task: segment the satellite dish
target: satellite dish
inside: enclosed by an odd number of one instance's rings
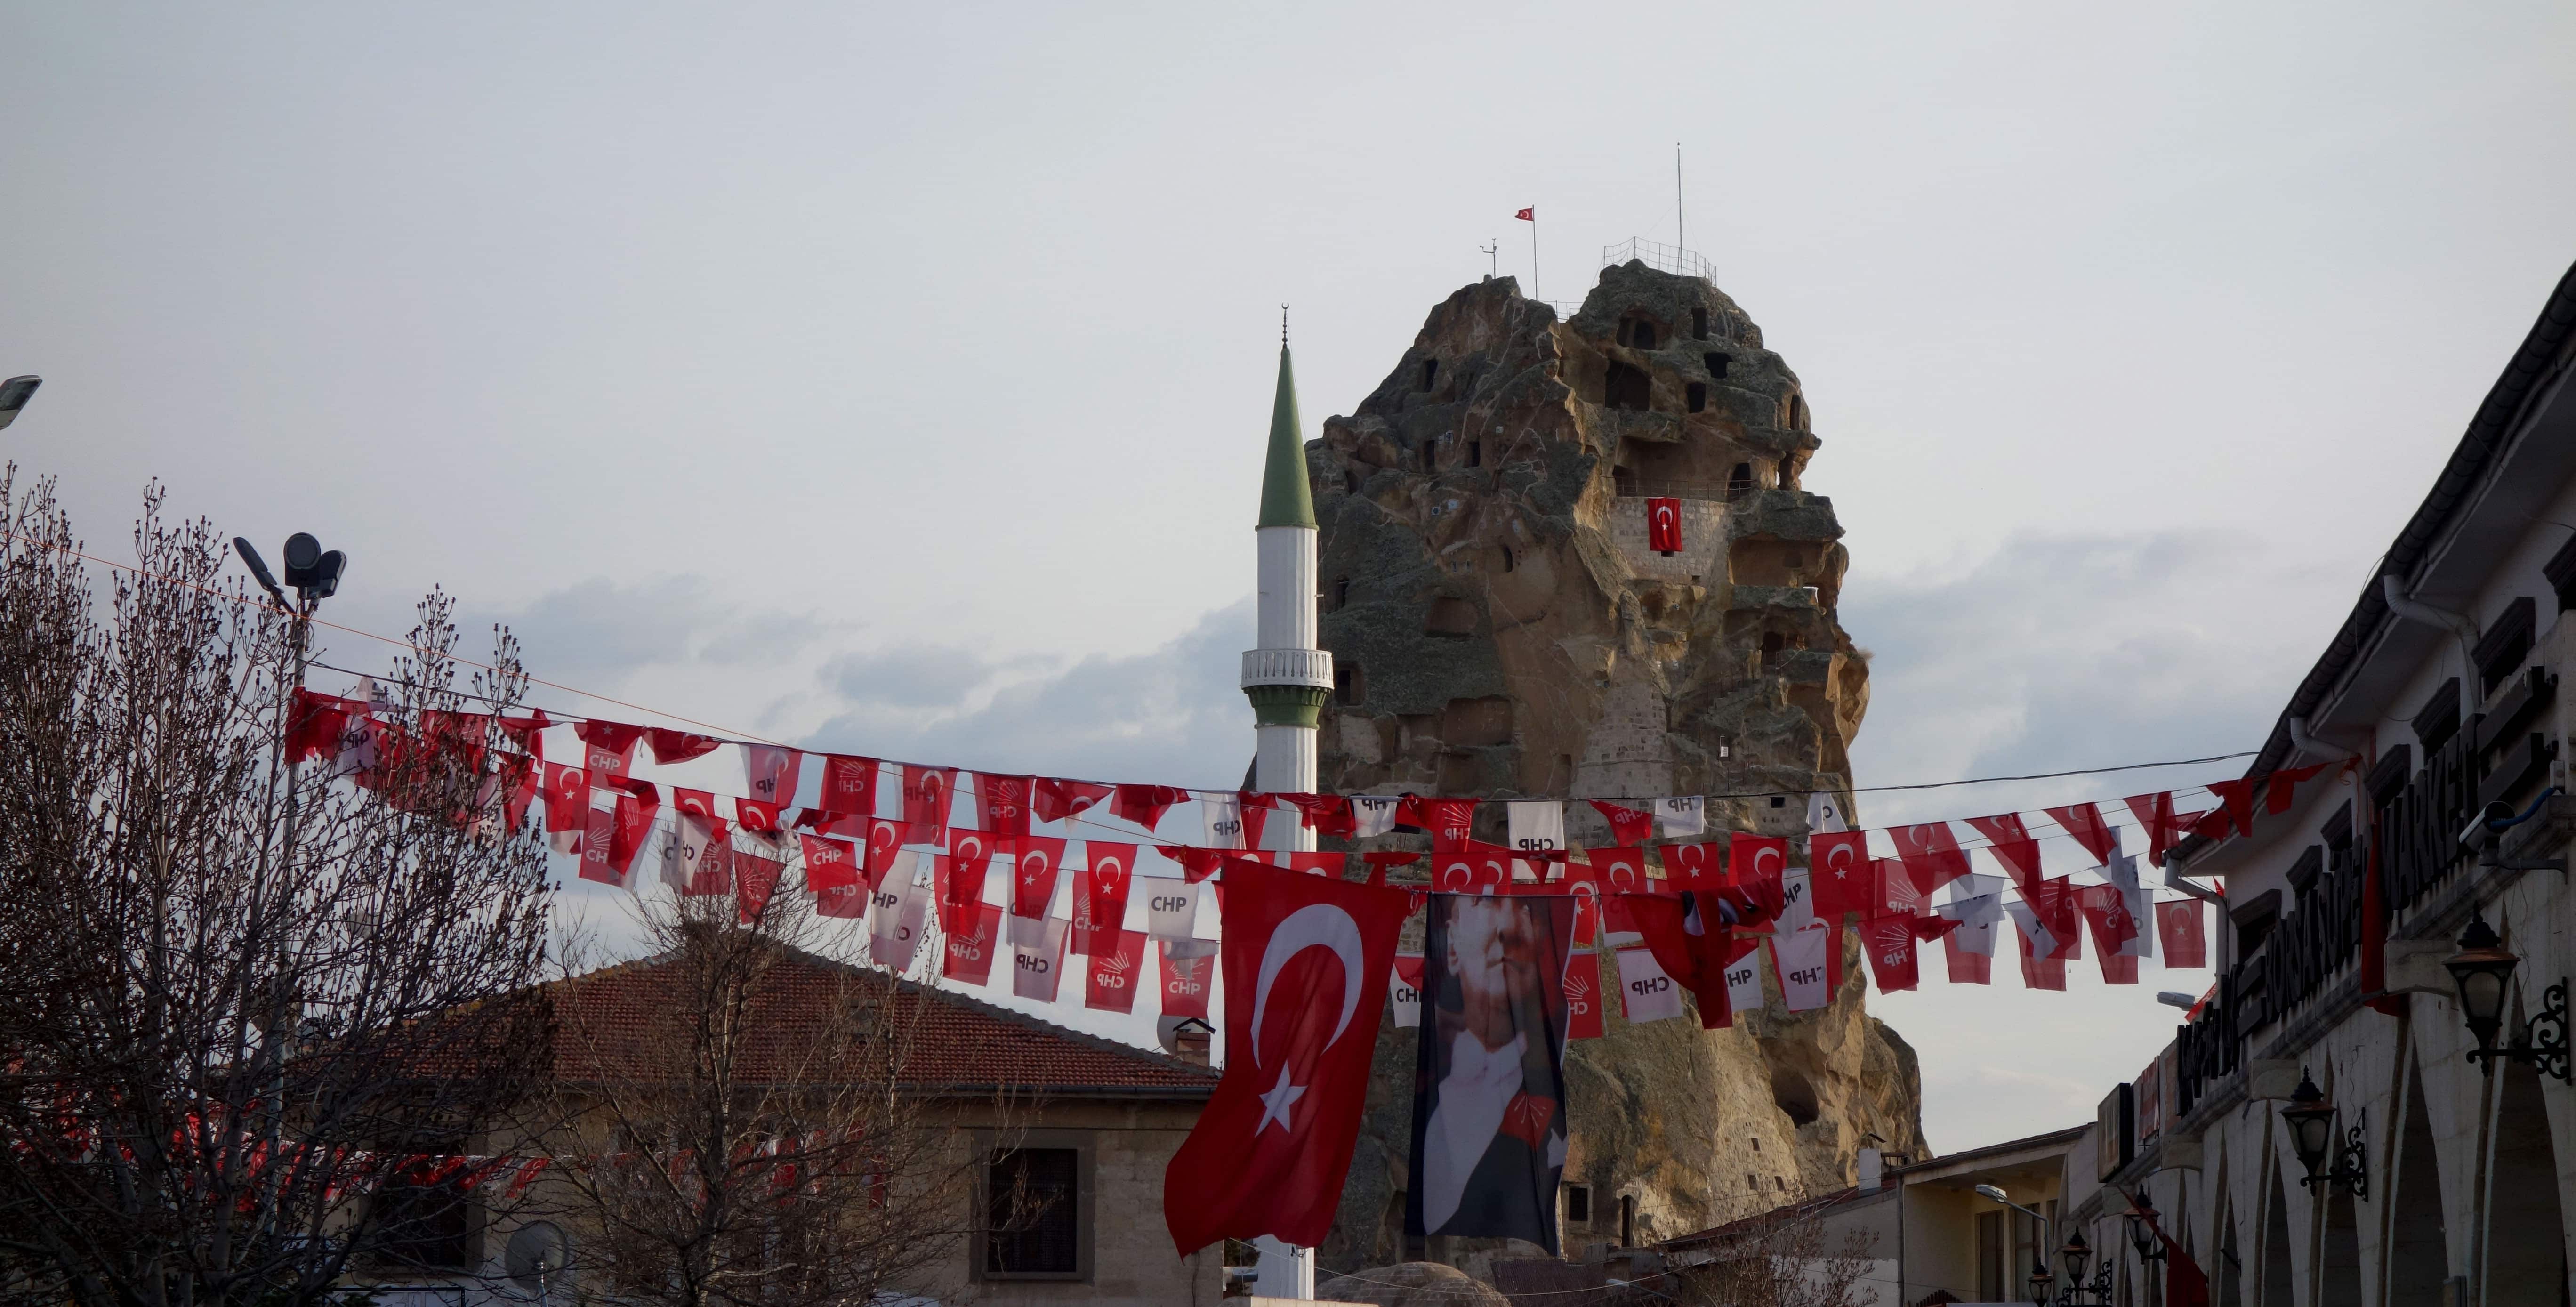
[[[543,1296],[559,1283],[569,1264],[568,1242],[562,1230],[551,1222],[537,1221],[520,1227],[509,1237],[504,1254],[504,1271],[514,1285],[527,1292]]]
[[[1194,1036],[1197,1047],[1203,1051],[1213,1030],[1211,1025],[1203,1019],[1194,1017],[1179,1017],[1166,1015],[1159,1018],[1157,1024],[1158,1043],[1165,1053],[1175,1055],[1180,1051],[1181,1041],[1185,1035]]]

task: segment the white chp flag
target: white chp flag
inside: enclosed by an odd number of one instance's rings
[[[389,714],[392,706],[389,688],[363,675],[348,691],[344,698],[361,700],[367,704],[366,713],[349,715],[343,721],[330,776],[339,777],[371,771],[378,765],[377,717]],[[559,846],[557,851],[572,852]]]
[[[1215,794],[1202,793],[1198,798],[1203,817],[1205,847],[1215,849],[1243,849],[1247,847],[1244,838],[1244,825],[1240,798],[1233,793]]]
[[[1393,1011],[1394,1028],[1416,1028],[1420,1025],[1421,996],[1418,985],[1407,978],[1407,962],[1413,963],[1411,969],[1417,976],[1421,969],[1421,953],[1397,953],[1390,982],[1389,995]]]
[[[870,904],[871,925],[870,952],[873,963],[900,973],[910,966],[922,935],[927,897],[923,887],[914,884],[920,855],[908,850],[900,852],[880,882]]]
[[[1151,937],[1166,940],[1186,940],[1192,938],[1203,884],[1191,884],[1179,879],[1146,878],[1139,876],[1133,883],[1133,892],[1141,893],[1146,901],[1146,929]]]
[[[1807,827],[1810,833],[1836,833],[1849,831],[1843,801],[1837,793],[1815,792],[1808,795]]]
[[[1403,797],[1395,795],[1352,795],[1349,800],[1352,806],[1356,837],[1364,838],[1385,835],[1392,830]]]
[[[1706,827],[1704,801],[1702,795],[1668,796],[1654,800],[1653,810],[1664,836],[1669,837],[1704,834]]]
[[[1750,949],[1725,967],[1723,977],[1728,993],[1730,1010],[1738,1013],[1757,1012],[1765,1007],[1766,999],[1760,977],[1761,949]]]
[[[1014,943],[1013,993],[1017,997],[1049,1002],[1056,1001],[1064,968],[1065,946],[1069,922],[1050,918],[1045,921],[1041,939],[1031,944]]]
[[[714,843],[713,822],[707,817],[686,811],[674,814],[673,828],[663,845],[662,881],[674,890],[685,891],[689,886],[697,869],[705,865],[708,849]]]
[[[1542,852],[1565,849],[1565,805],[1559,800],[1515,800],[1507,803],[1508,841],[1513,849],[1520,852]]]
[[[2143,885],[2135,855],[2126,855],[2116,852],[2101,869],[2109,883],[2120,891],[2123,906],[2129,917],[2134,933],[2120,945],[2119,957],[2153,958],[2152,895]],[[2117,828],[2112,828],[2116,850]]]
[[[2035,959],[2048,959],[2057,956],[2059,940],[2038,917],[2034,909],[2027,903],[2016,899],[2005,903],[2004,907],[2019,930],[2030,939],[2032,955]]]
[[[1625,1019],[1631,1024],[1679,1017],[1683,1012],[1680,989],[1646,948],[1622,948],[1615,951]]]
[[[1961,921],[1962,925],[1947,937],[1964,953],[1992,957],[1996,947],[1996,929],[2001,913],[2001,895],[1989,894],[1966,899],[1955,899],[1933,909],[1939,915]]]
[[[1818,923],[1813,902],[1811,869],[1790,867],[1782,876],[1784,907],[1778,919],[1778,929],[1784,932],[1800,931]]]
[[[1780,931],[1772,937],[1772,948],[1787,1010],[1794,1012],[1817,1010],[1828,1005],[1831,999],[1827,953],[1829,942],[1839,940],[1841,931],[1817,924],[1804,929]]]

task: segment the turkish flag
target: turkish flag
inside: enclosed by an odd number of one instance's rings
[[[1163,852],[1182,867],[1185,883],[1196,884],[1203,881],[1216,872],[1228,856],[1223,851],[1186,846],[1173,846]]]
[[[1153,831],[1166,811],[1190,797],[1187,791],[1171,787],[1140,784],[1116,785],[1112,808],[1113,815],[1134,823],[1148,832]]]
[[[1262,848],[1268,816],[1273,809],[1268,795],[1245,792],[1235,796],[1243,848],[1255,851]]]
[[[1222,906],[1226,1067],[1192,1132],[1166,1168],[1165,1219],[1178,1251],[1185,1256],[1222,1238],[1249,1240],[1268,1234],[1296,1246],[1315,1247],[1329,1235],[1360,1126],[1383,1003],[1410,896],[1326,877],[1272,874],[1235,877]]]
[[[1518,220],[1535,222],[1534,207],[1526,207],[1517,211],[1514,217]]]
[[[1115,949],[1090,955],[1085,994],[1085,1006],[1090,1009],[1122,1013],[1132,1012],[1136,994],[1141,982],[1141,965],[1145,934],[1137,931],[1120,931]]]
[[[2213,781],[2206,786],[2221,802],[2221,810],[2225,815],[2225,821],[2219,826],[2218,833],[2221,838],[2230,826],[2250,838],[2253,833],[2253,781],[2249,778]]]
[[[2061,807],[2045,808],[2046,812],[2093,857],[2097,865],[2106,864],[2118,851],[2118,836],[2106,823],[2097,804],[2086,803]]]
[[[1880,912],[1877,878],[1867,852],[1864,832],[1847,831],[1815,834],[1810,836],[1810,867],[1813,885],[1813,910],[1818,919],[1839,925],[1848,913],[1867,918]]]
[[[1513,852],[1506,847],[1465,840],[1463,847],[1435,854],[1432,861],[1432,889],[1443,892],[1484,894],[1500,892],[1509,881]]]
[[[1041,777],[1035,783],[1031,807],[1038,818],[1045,821],[1060,821],[1086,810],[1110,795],[1114,787],[1104,784]]]
[[[887,871],[893,866],[902,845],[910,842],[908,824],[886,819],[874,819],[867,826],[865,858],[865,873],[872,890],[881,883]]]
[[[1653,818],[1651,813],[1600,800],[1590,800],[1591,804],[1609,823],[1615,844],[1622,847],[1641,847],[1652,836]]]
[[[1114,948],[1122,926],[1133,873],[1135,844],[1088,841],[1085,846],[1086,866],[1076,879],[1072,907],[1075,952],[1088,956]]]
[[[1769,837],[1737,832],[1732,835],[1728,858],[1728,882],[1751,890],[1758,886],[1780,884],[1786,871],[1786,839],[1781,837]]]
[[[803,754],[798,750],[779,746],[746,744],[742,745],[749,797],[761,802],[783,807],[793,803]]]
[[[1968,823],[1991,841],[1989,851],[2004,868],[2026,898],[2042,875],[2040,848],[2035,840],[2029,835],[2021,817],[2014,812],[1990,816],[1968,818]]]
[[[832,812],[862,816],[876,816],[876,801],[880,763],[877,759],[844,755],[825,755],[818,806]]]
[[[1210,990],[1216,958],[1214,953],[1179,954],[1177,941],[1163,940],[1158,947],[1161,969],[1161,1011],[1166,1017],[1206,1019],[1210,1013]]]
[[[2149,862],[2162,865],[2166,851],[2179,840],[2187,822],[2176,814],[2171,791],[2149,795],[2128,796],[2124,801],[2145,828],[2149,843]]]
[[[1900,856],[1912,874],[1916,885],[1927,895],[1970,871],[1968,856],[1945,821],[1891,828],[1889,832],[1897,845]]]
[[[963,923],[969,910],[980,904],[991,862],[981,854],[980,842],[968,856],[952,855],[934,858],[935,878],[940,887],[938,919],[943,930],[954,932],[966,928]]]
[[[580,833],[587,827],[591,784],[586,769],[551,763],[541,763],[546,810],[546,831]]]
[[[863,889],[855,848],[850,842],[806,835],[800,837],[805,863],[805,881],[816,897],[817,915],[825,917],[857,919],[865,915],[868,899]]]
[[[287,762],[337,756],[341,736],[349,718],[363,715],[369,710],[366,700],[330,697],[299,688],[295,691],[287,736]]]
[[[1884,916],[1862,922],[1863,945],[1880,992],[1890,992],[1915,989],[1919,981],[1917,938],[1912,917]]]
[[[984,830],[998,838],[1023,836],[1028,833],[1030,813],[1031,777],[977,773],[977,785],[982,809]]]
[[[944,841],[949,823],[955,775],[954,769],[908,766],[904,768],[903,790],[903,820],[917,827],[929,829],[929,841]]]
[[[1013,917],[1040,920],[1045,917],[1053,897],[1067,843],[1065,839],[1022,835],[1010,842],[1016,854],[1011,910]]]
[[[2163,964],[2168,969],[2204,967],[2208,965],[2206,940],[2203,928],[2203,903],[2196,898],[2156,903],[2155,911]]]
[[[1668,556],[1682,551],[1681,506],[1679,498],[1650,497],[1645,500],[1649,548],[1660,554]]]
[[[1677,889],[1715,888],[1723,881],[1716,863],[1714,842],[1689,842],[1662,845],[1660,850],[1667,880]],[[1641,890],[1647,887],[1641,884],[1637,888]]]
[[[717,738],[664,728],[647,728],[645,737],[656,763],[666,765],[694,759],[714,751],[723,743]]]
[[[1568,953],[1562,985],[1568,1022],[1566,1038],[1570,1040],[1601,1038],[1605,1034],[1598,954],[1587,949]]]
[[[780,832],[778,805],[737,797],[734,801],[737,823],[746,831],[773,834]]]

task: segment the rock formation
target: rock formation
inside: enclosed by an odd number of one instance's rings
[[[1630,264],[1608,268],[1570,322],[1502,278],[1464,287],[1435,309],[1400,364],[1352,416],[1331,418],[1307,452],[1321,534],[1321,643],[1335,655],[1337,687],[1322,724],[1322,789],[1483,796],[1759,795],[1709,800],[1709,829],[1803,834],[1806,792],[1848,789],[1847,751],[1867,705],[1867,657],[1838,625],[1834,610],[1848,559],[1830,502],[1800,488],[1817,441],[1798,382],[1745,313],[1711,283]],[[1564,1246],[1653,1242],[1848,1184],[1863,1144],[1923,1156],[1916,1059],[1894,1032],[1866,1015],[1858,945],[1847,937],[1843,987],[1824,1011],[1787,1014],[1766,966],[1771,1003],[1712,1033],[1685,1019],[1629,1026],[1610,1002],[1606,1038],[1569,1047],[1570,1150]],[[1402,1233],[1415,1032],[1389,1030],[1381,1041],[1367,1122],[1323,1268],[1376,1266],[1423,1255],[1475,1270],[1493,1256],[1536,1256],[1532,1246],[1406,1249]],[[1648,548],[1646,497],[1681,500],[1682,550],[1662,555]],[[1607,824],[1580,801],[1567,809],[1572,843],[1606,845]],[[1478,838],[1502,840],[1499,804],[1481,809]]]

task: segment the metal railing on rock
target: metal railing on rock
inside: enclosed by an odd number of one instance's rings
[[[1642,238],[1632,238],[1625,242],[1604,247],[1601,262],[1605,268],[1636,260],[1650,268],[1676,275],[1697,277],[1714,282],[1713,266],[1699,254],[1675,245],[1667,245]]]

